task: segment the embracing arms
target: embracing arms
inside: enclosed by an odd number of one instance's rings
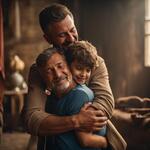
[[[29,132],[36,135],[41,134],[51,134],[60,133],[71,130],[72,129],[78,129],[88,131],[92,131],[99,130],[105,123],[104,124],[105,120],[103,122],[101,118],[102,114],[102,111],[109,118],[111,117],[113,108],[114,108],[114,101],[113,97],[109,83],[108,73],[103,59],[101,58],[100,57],[99,63],[99,67],[92,71],[91,80],[90,78],[89,86],[94,92],[94,96],[95,96],[93,104],[93,107],[97,109],[97,111],[93,111],[85,109],[81,110],[79,114],[71,116],[61,117],[46,113],[45,110],[46,95],[44,92],[44,84],[37,70],[37,68],[35,64],[31,66],[30,73],[29,72],[28,93],[27,98],[24,106],[23,113],[25,124]]]
[[[87,110],[90,104],[85,104],[82,108],[79,113],[74,115],[68,116],[62,116],[50,115],[41,122],[39,129],[39,133],[40,135],[44,135],[57,134],[65,132],[72,130],[93,131],[100,130],[102,126],[106,124],[107,123],[103,123],[101,126],[101,122],[103,122],[107,120],[107,118],[105,117],[102,118],[96,117],[101,115],[101,112],[97,111],[93,111]]]
[[[107,147],[106,130],[107,130],[105,124],[106,124],[106,120],[104,120],[108,117],[103,116],[99,117],[103,120],[100,121],[105,123],[103,128],[96,132],[92,133],[93,132],[81,131],[75,130],[75,133],[79,142],[82,147],[99,148],[105,148]],[[83,89],[78,89],[73,91],[71,96],[69,97],[67,105],[68,109],[63,109],[68,111],[66,113],[70,115],[78,113],[78,111],[82,108],[83,104],[87,102],[88,101],[92,101],[91,97],[88,95],[90,95],[87,89],[83,87]],[[94,111],[95,111],[95,109],[91,107],[90,107],[87,109]]]
[[[88,131],[93,131],[98,130],[105,124],[103,123],[102,122],[101,115],[101,111],[95,111],[87,110],[87,106],[83,107],[79,113],[75,115],[61,117],[46,113],[45,111],[46,95],[44,92],[44,84],[41,79],[36,67],[36,65],[32,65],[29,75],[28,92],[27,98],[24,107],[23,112],[23,116],[25,124],[29,132],[35,135],[45,135],[61,133],[67,131],[74,129],[76,129]]]
[[[38,72],[35,64],[31,67],[29,75],[28,89],[28,95],[24,106],[23,113],[25,124],[29,132],[36,135],[45,133],[50,134],[53,132],[53,134],[60,132],[64,132],[73,129],[77,129],[88,131],[93,131],[98,130],[102,127],[104,123],[101,119],[100,114],[102,115],[102,111],[106,114],[108,118],[111,117],[113,108],[114,108],[114,101],[109,82],[107,69],[105,65],[104,61],[101,57],[100,59],[100,63],[99,67],[95,69],[92,73],[91,79],[89,83],[89,87],[94,91],[95,97],[93,104],[93,107],[97,109],[97,111],[92,111],[85,109],[81,110],[80,114],[76,114],[80,116],[61,117],[46,113],[44,110],[45,110],[46,95],[44,92],[44,84]],[[55,131],[54,128],[57,128]]]
[[[107,141],[106,137],[101,136],[90,133],[86,132],[88,133],[84,132],[77,132],[76,134],[78,138],[78,140],[81,146],[84,147],[100,148],[106,148],[108,144]]]

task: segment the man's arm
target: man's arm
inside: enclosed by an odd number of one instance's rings
[[[80,89],[80,88],[73,91],[71,96],[69,97],[68,98],[67,106],[66,107],[67,109],[66,113],[71,115],[72,114],[76,114],[80,109],[85,102],[90,101],[91,101],[91,97],[89,93],[86,89]],[[79,142],[81,146],[85,147],[100,148],[106,148],[107,146],[107,141],[105,137],[103,136],[98,135],[94,134],[93,133],[89,131],[88,133],[87,131],[85,132],[76,130],[75,133]],[[105,126],[107,122],[107,117],[101,115],[100,113],[101,118],[100,116],[101,122],[105,123],[101,126]],[[89,107],[86,109],[94,111],[95,109],[96,108]],[[106,132],[105,130],[103,135],[105,135],[105,131]],[[100,130],[101,129],[97,130],[100,131]]]
[[[100,148],[105,148],[109,145],[108,144],[106,137],[94,134],[91,132],[84,132],[76,131],[76,135],[81,146],[85,147]],[[91,110],[95,110],[95,108],[90,107],[87,109]]]
[[[99,58],[99,66],[95,68],[92,72],[91,77],[89,83],[89,88],[94,92],[94,96],[93,107],[94,107],[99,110],[101,110],[105,113],[108,118],[111,118],[113,109],[114,107],[114,98],[110,87],[109,80],[108,72],[104,61],[100,56]]]
[[[25,124],[29,132],[36,135],[40,134],[41,135],[55,134],[60,133],[71,130],[72,129],[78,129],[88,131],[95,131],[100,129],[102,125],[102,123],[101,125],[102,119],[98,117],[101,116],[101,111],[91,111],[86,109],[87,106],[81,109],[81,111],[76,115],[71,116],[61,117],[46,113],[45,111],[46,95],[44,92],[44,84],[42,81],[35,65],[33,65],[30,70],[29,77],[28,89],[28,93],[23,110],[23,119],[24,117]]]
[[[100,136],[95,134],[83,132],[76,132],[76,134],[78,138],[79,142],[82,147],[86,147],[99,148],[106,148],[108,145],[106,137]]]
[[[43,119],[49,116],[49,114],[44,111],[45,107],[46,99],[46,94],[45,94],[43,89],[44,85],[42,81],[36,66],[37,65],[33,64],[30,69],[29,75],[28,78],[28,90],[27,97],[25,101],[22,113],[24,123],[28,131],[29,132],[36,135],[38,134],[38,130],[41,123]]]
[[[60,116],[50,115],[41,122],[39,129],[39,134],[42,135],[48,135],[57,134],[69,131],[69,130],[86,131],[84,132],[93,131],[99,131],[106,123],[107,118],[105,117],[98,117],[101,116],[101,111],[95,111],[87,110],[87,108],[92,104],[86,104],[81,108],[80,113],[69,116]],[[102,123],[103,121],[103,125]]]

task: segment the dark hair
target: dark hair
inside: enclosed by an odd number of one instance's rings
[[[38,68],[44,67],[49,59],[51,57],[52,57],[53,54],[58,53],[63,56],[64,56],[62,52],[59,51],[54,47],[50,48],[49,48],[45,50],[41,53],[40,53],[36,59],[36,64]]]
[[[56,22],[62,21],[67,15],[71,16],[72,19],[73,17],[73,16],[69,9],[64,5],[55,3],[52,4],[48,7],[45,8],[40,12],[39,17],[39,22],[42,29],[45,34],[47,31],[47,27],[48,29],[49,24]]]
[[[71,65],[71,63],[75,60],[76,60],[82,65],[86,67],[90,67],[88,68],[93,69],[97,66],[98,66],[98,57],[96,48],[90,43],[87,41],[76,41],[76,42],[68,46],[65,52],[65,56],[68,64]]]

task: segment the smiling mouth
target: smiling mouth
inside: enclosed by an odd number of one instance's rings
[[[77,78],[75,79],[79,82],[85,82],[87,80],[84,78]]]
[[[64,78],[59,79],[54,82],[57,86],[58,85],[62,84],[63,81],[64,83],[64,80],[67,80],[67,77],[62,77]]]

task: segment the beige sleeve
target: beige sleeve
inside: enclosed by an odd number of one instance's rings
[[[41,123],[44,119],[50,115],[51,114],[46,113],[45,110],[46,96],[43,89],[44,89],[44,87],[42,81],[38,72],[35,64],[31,66],[28,79],[28,92],[26,100],[24,106],[22,116],[23,114],[23,118],[25,125],[29,132],[35,135],[39,134],[38,133],[38,130]]]
[[[95,68],[92,72],[91,77],[89,81],[89,87],[93,90],[95,98],[94,99],[93,106],[97,109],[103,110],[109,118],[112,116],[112,112],[114,107],[114,99],[111,88],[110,88],[108,72],[104,61],[100,56],[99,59],[99,66]]]

